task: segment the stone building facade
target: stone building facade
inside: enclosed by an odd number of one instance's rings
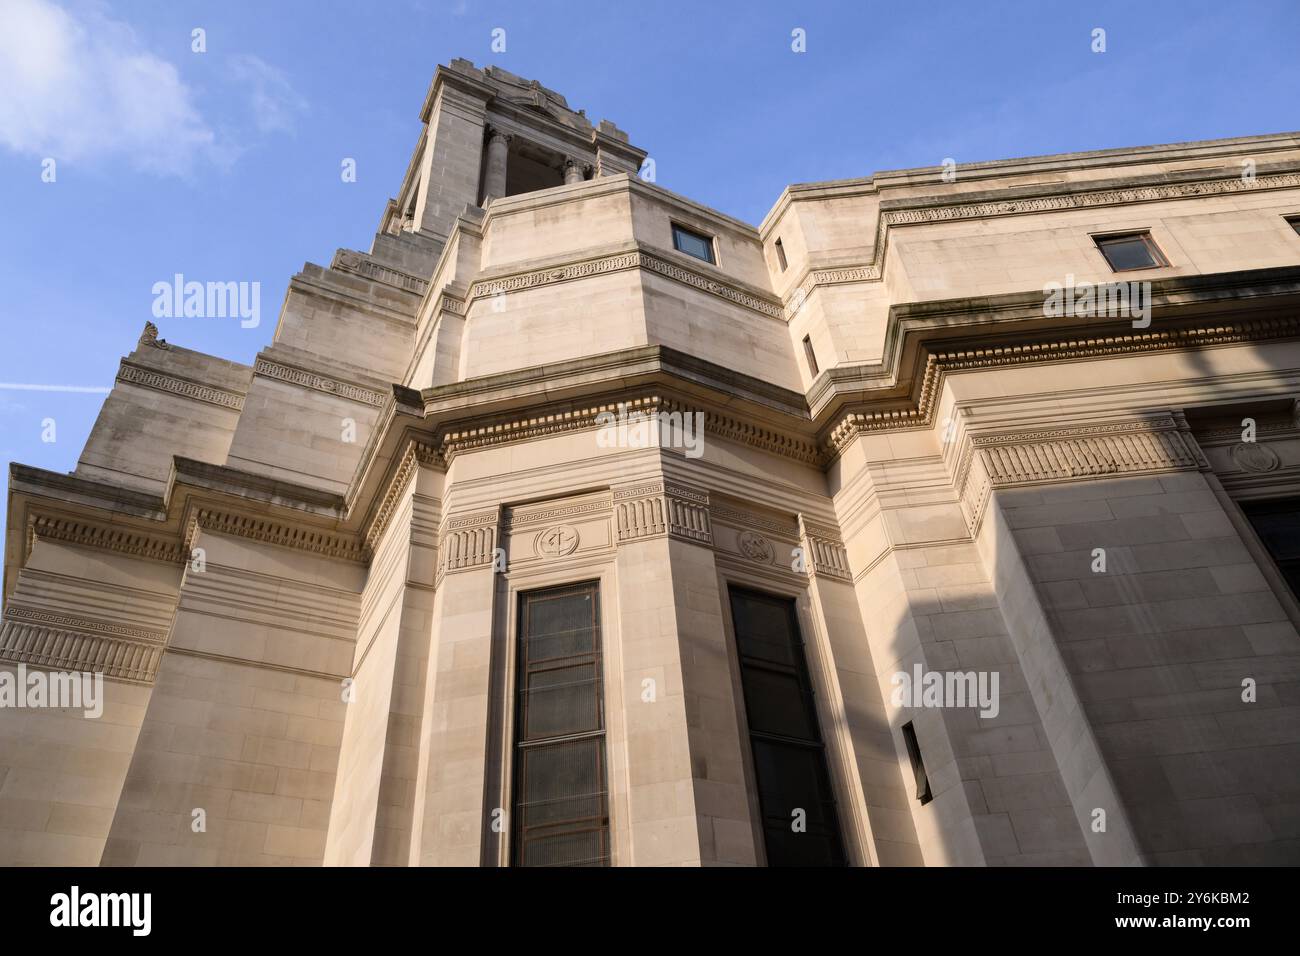
[[[103,715],[50,707],[0,708],[0,863],[96,865],[769,865],[1263,864],[1300,861],[1300,606],[1296,601],[1300,487],[1300,135],[1283,134],[913,170],[789,187],[755,228],[640,179],[645,154],[612,122],[593,123],[541,84],[459,60],[437,70],[421,111],[422,135],[368,252],[347,250],[292,277],[273,340],[249,367],[166,343],[150,325],[127,357],[72,474],[10,466],[0,660],[3,673],[102,673]],[[899,674],[997,680],[992,707],[903,694]]]

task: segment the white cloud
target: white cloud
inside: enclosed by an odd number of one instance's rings
[[[173,65],[143,50],[129,25],[109,19],[96,7],[84,7],[77,16],[49,0],[5,0],[4,26],[0,38],[0,143],[15,151],[75,162],[107,158],[124,159],[138,169],[161,174],[185,174],[200,157],[217,158],[215,136],[194,105],[192,94]]]
[[[294,89],[283,72],[250,53],[232,56],[229,64],[232,77],[247,89],[255,127],[262,133],[293,132],[298,116],[307,111],[308,104]]]

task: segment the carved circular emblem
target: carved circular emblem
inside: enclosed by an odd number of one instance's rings
[[[546,529],[538,534],[535,543],[535,549],[537,553],[551,557],[560,557],[572,553],[577,547],[579,543],[579,536],[577,530],[568,525],[557,525]]]
[[[1279,467],[1280,461],[1277,455],[1269,448],[1254,442],[1243,442],[1234,446],[1231,453],[1234,460],[1243,470],[1254,472],[1269,472]]]
[[[761,536],[751,532],[745,531],[738,536],[738,547],[743,554],[752,560],[766,563],[770,563],[774,557],[773,549],[769,542]]]

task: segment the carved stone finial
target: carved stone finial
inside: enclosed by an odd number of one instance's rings
[[[150,321],[146,321],[145,325],[138,342],[139,347],[149,346],[164,349],[168,348],[166,341],[158,338],[158,329],[156,325]]]

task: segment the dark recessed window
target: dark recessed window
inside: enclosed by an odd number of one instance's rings
[[[594,583],[529,592],[520,596],[514,780],[513,861],[516,866],[609,866],[609,827],[598,588]]]
[[[715,263],[712,239],[675,224],[672,226],[674,249],[700,259],[711,264]]]
[[[1242,507],[1251,524],[1296,597],[1300,600],[1300,498],[1266,502],[1244,503]]]
[[[786,254],[783,245],[782,240],[779,238],[775,241],[774,246],[779,267],[779,269],[783,272],[787,269],[788,265]]]
[[[908,722],[901,729],[907,751],[914,776],[916,791],[916,797],[922,805],[932,801],[932,795],[915,730],[912,722]]]
[[[745,708],[757,786],[765,850],[768,866],[841,866],[846,864],[824,746],[821,738],[803,644],[798,628],[794,600],[733,588],[730,597]]]
[[[1286,222],[1300,235],[1300,215],[1286,217]]]
[[[1168,264],[1149,234],[1144,232],[1102,237],[1095,237],[1096,244],[1114,271],[1126,271],[1162,267]]]
[[[815,378],[819,373],[819,368],[813,348],[810,340],[810,336],[805,336],[802,341],[804,351],[810,374]]]

